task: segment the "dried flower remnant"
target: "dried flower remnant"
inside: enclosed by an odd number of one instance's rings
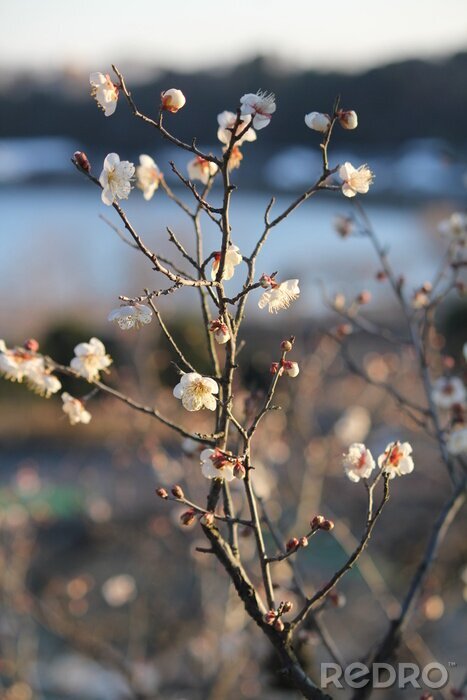
[[[151,322],[153,313],[151,309],[147,306],[142,304],[137,303],[132,305],[123,305],[111,311],[108,317],[108,322],[116,322],[121,330],[128,330],[134,328],[138,328]]]
[[[61,396],[63,402],[62,409],[64,413],[68,416],[71,425],[73,426],[79,423],[87,424],[91,421],[91,416],[90,412],[86,410],[82,401],[72,396],[68,392],[64,392]]]
[[[216,400],[215,396],[220,391],[216,381],[208,377],[204,377],[199,374],[194,372],[183,374],[180,381],[173,390],[174,397],[181,400],[184,408],[191,412],[200,410],[204,408],[214,411],[216,407]]]
[[[272,116],[276,109],[275,97],[273,93],[258,91],[256,94],[250,93],[243,95],[240,100],[241,106],[241,116],[253,115],[252,125],[257,131],[265,127],[270,123]]]
[[[172,88],[161,93],[161,105],[162,109],[170,112],[175,113],[179,111],[186,103],[186,99],[182,91],[178,89]]]
[[[338,174],[343,182],[342,187],[342,192],[346,197],[351,198],[359,194],[364,194],[368,192],[370,186],[373,182],[374,176],[372,172],[367,165],[361,165],[357,170],[350,162],[346,162],[338,169]]]
[[[414,468],[414,463],[411,456],[412,452],[412,446],[407,442],[402,443],[397,441],[388,444],[384,452],[378,458],[378,465],[387,476],[391,479],[396,476],[400,476],[408,474],[412,472]]]
[[[354,443],[350,445],[347,453],[343,456],[343,467],[348,478],[355,483],[363,479],[369,478],[375,467],[375,462],[371,453],[363,443]]]
[[[456,377],[440,377],[433,383],[432,394],[432,401],[441,409],[448,410],[459,404],[464,404],[466,397],[466,390],[464,384],[460,378]]]
[[[74,348],[75,356],[70,363],[70,367],[87,380],[91,382],[99,379],[99,373],[106,370],[111,364],[112,360],[106,352],[104,344],[98,339],[94,337],[88,342],[84,342],[79,344]]]
[[[109,75],[98,72],[92,72],[89,77],[89,81],[91,85],[91,95],[96,101],[99,107],[103,110],[106,117],[111,116],[116,110],[119,93],[119,88],[111,80]]]
[[[152,198],[160,183],[163,176],[153,158],[146,154],[141,154],[139,157],[139,166],[136,167],[136,185],[143,193],[144,200],[148,201]]]
[[[234,470],[234,464],[231,459],[223,452],[217,448],[215,449],[204,449],[200,456],[201,468],[203,476],[208,479],[224,478],[228,481],[232,481],[235,477]]]
[[[105,158],[102,171],[99,179],[102,189],[101,198],[103,203],[110,207],[117,199],[127,199],[132,189],[131,182],[135,172],[135,168],[134,164],[128,161],[120,161],[119,155],[115,153],[110,153]]]
[[[271,288],[263,293],[258,303],[259,308],[263,310],[267,305],[269,313],[278,313],[278,311],[288,309],[292,303],[299,297],[300,292],[298,279],[288,280],[278,284],[276,280],[263,274],[262,280]]]

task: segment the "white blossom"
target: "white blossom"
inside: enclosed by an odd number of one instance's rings
[[[358,117],[356,112],[352,110],[341,110],[338,117],[340,125],[345,129],[350,130],[357,128],[358,124]]]
[[[384,452],[378,458],[378,465],[382,470],[391,479],[395,477],[411,473],[414,468],[414,463],[411,456],[412,450],[412,446],[407,442],[402,443],[397,441],[388,444]]]
[[[117,322],[119,326],[122,330],[127,330],[133,328],[138,328],[143,325],[151,323],[153,311],[147,306],[142,304],[136,303],[131,305],[123,305],[113,310],[108,316],[108,321],[113,322]]]
[[[280,310],[289,308],[292,302],[296,300],[299,296],[300,292],[298,279],[293,279],[278,283],[271,279],[271,288],[263,293],[258,303],[259,308],[262,309],[267,305],[269,313],[276,313]]]
[[[131,180],[134,176],[135,170],[134,164],[128,161],[120,161],[120,157],[115,153],[110,153],[105,158],[102,171],[99,180],[102,187],[102,192],[101,197],[104,204],[110,206],[114,203],[116,199],[127,199],[131,191]]]
[[[226,252],[224,266],[222,276],[222,280],[230,280],[234,275],[235,267],[241,263],[243,259],[238,247],[234,245],[230,245]],[[221,258],[221,252],[217,252],[213,261],[211,271],[211,279],[215,280],[218,272]]]
[[[57,377],[55,376],[42,364],[29,369],[28,373],[26,375],[26,381],[29,388],[36,393],[45,398],[50,398],[51,395],[58,392],[62,387],[61,383]]]
[[[464,404],[466,397],[466,392],[465,387],[461,379],[457,377],[440,377],[433,383],[432,394],[432,400],[439,408],[448,410],[457,404]]]
[[[230,339],[230,333],[228,328],[226,324],[220,319],[216,319],[211,322],[209,329],[214,335],[216,342],[221,345],[227,343]]]
[[[175,113],[179,111],[186,103],[186,99],[184,95],[181,90],[172,88],[161,93],[161,100],[163,109]]]
[[[448,436],[446,442],[448,451],[451,455],[456,456],[461,455],[467,453],[467,425],[462,424],[455,427]]]
[[[357,482],[361,479],[366,479],[370,477],[371,473],[375,467],[375,461],[369,449],[362,443],[354,443],[349,446],[348,452],[343,455],[343,466],[347,476],[352,482]]]
[[[455,243],[462,246],[467,244],[467,215],[460,212],[454,212],[448,219],[441,221],[438,227],[438,230],[441,235],[445,236]]]
[[[63,402],[62,409],[69,419],[71,425],[75,425],[79,423],[87,424],[91,421],[91,416],[90,412],[86,410],[82,401],[71,396],[68,392],[64,392],[61,396]]]
[[[48,399],[54,393],[55,393],[61,388],[61,384],[57,377],[52,374],[51,370],[46,367],[43,356],[20,347],[16,347],[12,349],[8,349],[3,341],[0,341],[0,373],[7,379],[11,381],[21,383],[25,381],[31,390]]]
[[[140,154],[139,159],[140,164],[136,169],[137,186],[143,193],[144,198],[147,202],[152,198],[159,185],[162,178],[162,174],[154,160],[148,154]]]
[[[233,464],[224,454],[224,453],[217,448],[215,449],[205,449],[200,455],[201,467],[203,476],[209,479],[220,478],[224,478],[228,481],[234,480]]]
[[[331,122],[329,115],[322,113],[314,111],[305,115],[304,120],[307,127],[311,129],[319,132],[324,133],[329,129]]]
[[[282,368],[284,372],[284,373],[293,378],[297,377],[300,371],[299,366],[297,362],[293,361],[284,360],[282,363]]]
[[[91,94],[96,101],[99,107],[103,110],[106,117],[110,116],[115,112],[119,94],[118,88],[111,80],[109,75],[98,72],[94,72],[90,74],[89,80],[91,85]]]
[[[75,356],[70,363],[70,367],[83,377],[88,381],[98,380],[100,371],[104,370],[110,366],[112,360],[106,352],[104,344],[99,339],[92,337],[89,342],[84,342],[79,344],[74,348]]]
[[[189,411],[197,411],[201,409],[206,408],[212,411],[216,409],[216,400],[214,395],[218,394],[219,388],[215,380],[208,377],[204,377],[195,372],[184,373],[180,381],[173,390],[173,394],[177,399],[181,399],[183,407]]]
[[[218,114],[217,119],[219,126],[217,133],[217,137],[222,144],[229,145],[232,136],[232,132],[238,116],[234,113],[229,111],[223,111],[222,113]],[[257,139],[257,135],[254,129],[251,126],[243,135],[241,138],[236,141],[236,145],[239,146],[245,142],[252,142]],[[240,121],[236,129],[235,134],[237,136],[243,132],[251,121],[251,117],[247,119],[240,120]]]
[[[213,162],[198,156],[197,156],[187,164],[188,175],[190,180],[200,180],[204,185],[208,184],[210,178],[216,174],[218,170],[218,166]]]
[[[366,165],[362,165],[357,169],[349,162],[345,162],[339,169],[338,173],[339,177],[343,180],[342,191],[345,196],[350,198],[355,196],[357,193],[363,194],[368,192],[369,188],[373,181],[374,177],[373,173]]]
[[[250,93],[243,95],[240,100],[241,106],[241,116],[252,115],[253,117],[252,125],[255,129],[259,130],[267,126],[270,122],[272,115],[276,109],[275,98],[274,94],[258,91],[256,94]]]
[[[113,607],[120,607],[133,600],[137,594],[136,584],[135,580],[131,575],[125,574],[120,574],[107,579],[101,587],[102,594],[107,604]]]

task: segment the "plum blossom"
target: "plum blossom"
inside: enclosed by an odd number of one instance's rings
[[[70,367],[74,370],[81,376],[90,382],[98,380],[100,371],[105,370],[110,366],[112,360],[106,352],[104,344],[96,337],[92,337],[89,342],[84,342],[79,344],[74,348],[75,356],[70,363]]]
[[[36,393],[45,398],[50,398],[51,395],[58,392],[62,387],[61,383],[56,376],[53,375],[50,370],[46,368],[42,361],[42,365],[38,365],[30,369],[26,375],[26,381],[29,388]]]
[[[447,438],[446,442],[448,451],[451,455],[456,456],[461,455],[467,453],[467,425],[461,424],[454,427],[454,428]]]
[[[461,379],[457,377],[440,377],[433,383],[432,394],[432,400],[439,408],[448,410],[457,404],[464,404],[466,397],[466,392],[465,387]]]
[[[230,339],[230,333],[228,328],[226,324],[220,319],[216,319],[211,322],[209,328],[210,332],[212,332],[217,343],[221,345],[227,343]]]
[[[69,419],[71,426],[75,425],[79,423],[88,424],[91,419],[91,413],[86,410],[82,401],[70,395],[68,392],[64,392],[61,396],[63,402],[62,409]]]
[[[116,199],[127,199],[131,191],[131,180],[134,176],[135,170],[134,164],[128,161],[120,161],[120,157],[115,153],[110,153],[105,158],[102,171],[99,180],[102,187],[102,192],[101,196],[102,202],[108,206],[112,205]]]
[[[229,145],[231,138],[233,129],[237,120],[237,116],[235,113],[228,111],[223,111],[222,113],[218,114],[217,119],[219,127],[217,133],[217,137],[222,144]],[[236,145],[239,146],[245,142],[254,142],[257,138],[257,134],[251,126],[236,142]],[[248,124],[252,122],[251,117],[248,119],[241,119],[235,131],[235,135],[238,136],[245,130]]]
[[[178,112],[186,103],[186,99],[184,95],[181,90],[173,88],[168,90],[161,93],[161,104],[163,109],[172,113]]]
[[[382,470],[384,474],[388,475],[390,479],[399,476],[411,473],[414,468],[414,463],[411,456],[412,450],[412,446],[407,442],[402,443],[397,441],[388,444],[384,452],[378,458],[378,465]]]
[[[252,125],[255,129],[259,130],[265,127],[270,123],[272,116],[276,109],[275,98],[274,94],[258,91],[256,94],[250,93],[243,95],[240,100],[241,106],[241,116],[253,115]]]
[[[113,322],[117,322],[119,326],[122,330],[127,330],[133,328],[138,328],[143,325],[151,323],[153,311],[147,306],[142,304],[136,303],[131,305],[123,305],[113,310],[108,316],[108,321]]]
[[[328,130],[331,124],[331,120],[328,114],[317,112],[311,112],[305,115],[304,120],[307,127],[311,129],[319,132],[324,133]]]
[[[222,451],[217,448],[214,449],[206,449],[202,451],[200,457],[202,474],[208,479],[220,478],[224,478],[228,481],[234,480],[234,466],[232,462]]]
[[[89,81],[91,85],[91,95],[96,101],[99,107],[103,110],[106,117],[110,116],[115,112],[119,94],[119,89],[111,80],[109,75],[98,72],[92,72],[89,77]]]
[[[216,409],[216,400],[214,395],[218,394],[219,388],[215,380],[208,377],[204,377],[195,372],[192,372],[183,374],[179,383],[174,388],[173,393],[174,397],[181,400],[184,408],[189,411],[197,411],[206,408],[212,411]]]
[[[371,473],[375,467],[375,461],[369,449],[362,443],[354,443],[349,446],[348,452],[343,455],[343,466],[347,476],[352,482],[357,482],[361,479],[366,479],[370,477]]]
[[[293,279],[278,283],[273,279],[264,275],[263,278],[269,283],[270,288],[262,294],[258,303],[259,308],[262,309],[267,306],[269,313],[276,313],[280,310],[289,308],[292,302],[296,300],[299,296],[300,292],[298,279]]]
[[[205,159],[199,156],[197,156],[187,164],[188,175],[190,180],[200,180],[204,185],[208,184],[210,178],[216,174],[218,170],[218,166],[213,162]]]
[[[222,275],[222,280],[231,280],[235,272],[235,267],[241,263],[243,259],[238,247],[234,245],[230,245],[226,252],[225,257],[224,267]],[[221,258],[221,253],[219,250],[215,255],[212,265],[211,272],[211,279],[215,281],[219,269]]]
[[[345,162],[339,169],[338,173],[339,177],[343,180],[342,191],[344,195],[349,198],[353,197],[357,194],[363,194],[368,192],[374,178],[372,171],[366,165],[362,165],[357,169],[349,162]]]
[[[448,219],[441,221],[438,227],[439,233],[458,245],[463,246],[467,244],[467,215],[460,212],[454,212]]]
[[[293,361],[283,360],[282,365],[284,373],[293,378],[297,377],[300,371],[299,366],[297,362]]]
[[[344,129],[351,130],[357,128],[358,124],[358,117],[356,112],[352,110],[341,110],[338,114],[338,119],[340,124]]]
[[[20,383],[24,380],[27,384],[28,388],[42,396],[48,398],[55,393],[61,388],[61,384],[57,377],[52,374],[51,370],[47,368],[43,357],[27,347],[16,347],[12,349],[8,349],[4,341],[0,341],[0,372],[6,379]],[[32,340],[29,344],[32,346]],[[28,346],[28,342],[24,345]]]
[[[144,198],[147,202],[152,198],[159,185],[162,178],[162,174],[155,162],[148,154],[140,154],[139,159],[140,164],[136,169],[137,186],[143,193]]]

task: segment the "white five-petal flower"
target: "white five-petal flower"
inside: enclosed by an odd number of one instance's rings
[[[71,396],[68,392],[64,392],[61,396],[63,402],[62,409],[69,419],[71,425],[75,425],[79,423],[87,424],[91,421],[91,416],[90,412],[86,410],[82,401]]]
[[[243,259],[238,247],[234,245],[230,245],[226,252],[223,272],[222,277],[223,280],[231,280],[235,272],[235,267],[241,263]],[[219,269],[221,258],[221,252],[216,252],[212,265],[211,272],[211,279],[215,280]]]
[[[270,123],[272,116],[276,109],[275,98],[274,94],[258,91],[256,94],[250,93],[243,95],[240,100],[241,106],[241,116],[252,115],[253,117],[252,125],[255,129],[259,130],[265,127]]]
[[[119,94],[118,88],[111,80],[108,74],[104,74],[99,72],[94,72],[90,74],[89,80],[91,85],[91,94],[94,98],[99,106],[103,110],[106,117],[110,116],[115,112]]]
[[[116,199],[127,199],[131,191],[131,180],[135,173],[135,168],[134,164],[128,161],[120,161],[120,157],[115,153],[110,153],[105,158],[102,171],[99,180],[102,187],[102,192],[101,197],[104,204],[110,206],[114,203]]]
[[[162,178],[162,174],[154,160],[148,154],[140,154],[139,159],[140,164],[136,169],[137,186],[143,193],[144,198],[147,202],[152,198],[159,185]]]
[[[298,279],[293,279],[278,283],[271,279],[271,288],[263,293],[258,303],[259,308],[262,309],[267,306],[269,313],[276,313],[280,310],[289,308],[292,302],[296,300],[299,296],[300,292]]]
[[[98,339],[94,337],[88,342],[84,342],[79,344],[74,348],[75,356],[70,363],[70,367],[87,380],[91,382],[99,379],[99,372],[109,367],[112,362],[112,360],[106,352],[104,344]]]
[[[152,318],[152,311],[148,306],[137,303],[132,305],[123,305],[113,310],[108,316],[108,321],[113,322],[117,322],[119,326],[122,330],[127,330],[133,328],[133,327],[138,328],[143,325],[150,323]]]
[[[190,180],[200,180],[204,185],[208,184],[210,178],[216,174],[218,170],[218,166],[213,162],[205,159],[199,156],[197,156],[187,164],[188,175]]]
[[[412,450],[412,446],[407,442],[402,443],[398,441],[388,444],[384,452],[378,458],[378,465],[387,476],[391,479],[397,476],[405,475],[411,473],[414,468],[414,463],[411,456]]]
[[[228,145],[230,142],[232,136],[232,132],[238,116],[234,113],[229,111],[223,111],[222,113],[218,114],[217,119],[219,126],[217,133],[217,137],[223,144]],[[257,136],[255,130],[251,127],[236,141],[236,145],[239,146],[245,142],[252,142],[256,140]],[[237,136],[243,132],[251,120],[251,116],[247,119],[240,120],[235,133]]]
[[[205,377],[195,372],[183,374],[180,381],[173,390],[173,394],[177,399],[181,399],[183,407],[189,411],[197,411],[206,408],[212,411],[216,409],[216,400],[214,395],[218,394],[219,388],[215,380]]]
[[[215,449],[206,449],[201,452],[200,457],[202,473],[207,479],[224,478],[228,481],[234,480],[233,464],[222,451],[217,448]]]
[[[354,443],[349,446],[348,452],[343,455],[343,466],[347,476],[352,482],[357,482],[361,479],[365,479],[370,477],[371,473],[375,467],[375,461],[369,449],[362,443]]]
[[[448,410],[457,404],[464,404],[466,397],[466,389],[461,379],[457,377],[440,377],[433,383],[432,394],[433,401],[439,408]]]
[[[357,194],[363,194],[368,192],[370,186],[373,182],[374,176],[372,172],[366,165],[361,165],[357,170],[350,162],[346,162],[339,168],[338,175],[343,180],[342,190],[343,194],[349,198],[353,197]]]

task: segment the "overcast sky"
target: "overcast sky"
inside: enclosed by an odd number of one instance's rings
[[[112,0],[0,0],[0,24],[1,28],[0,57],[2,69],[27,68],[41,69],[63,67],[106,69],[113,60],[123,65],[129,61],[179,68],[195,68],[229,63],[258,54],[278,55],[299,66],[344,68],[349,70],[407,57],[444,55],[467,47],[467,0],[341,0],[233,0]]]

